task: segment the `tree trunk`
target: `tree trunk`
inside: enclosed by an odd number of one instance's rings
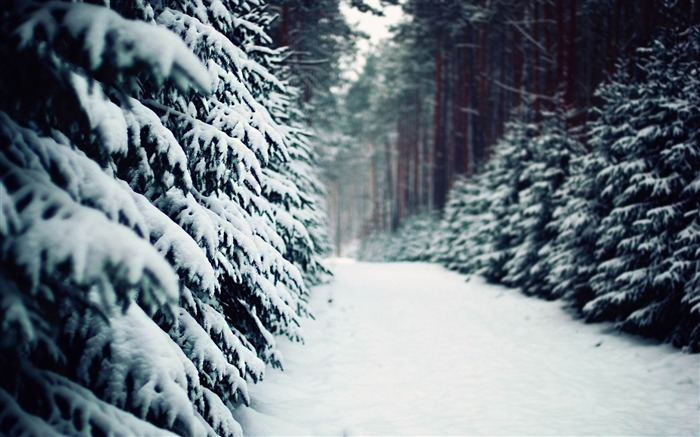
[[[340,200],[339,187],[337,183],[332,185],[333,209],[335,213],[335,233],[334,237],[335,245],[335,253],[336,257],[341,257],[342,234],[341,215]]]
[[[462,152],[462,159],[460,173],[469,174],[472,169],[471,159],[472,160],[470,132],[471,114],[470,89],[470,79],[473,74],[471,70],[470,58],[471,34],[471,26],[465,31],[464,38],[464,46],[462,50],[461,63],[461,80],[462,78],[461,101],[459,107],[461,123],[462,142],[461,146]]]
[[[556,78],[558,86],[563,86],[566,84],[565,69],[565,42],[568,38],[568,34],[566,31],[564,19],[564,0],[556,0],[556,48]],[[565,94],[565,102],[567,97]]]
[[[290,8],[288,4],[282,5],[281,22],[281,26],[280,47],[289,47],[290,43]]]
[[[533,54],[534,60],[533,81],[535,122],[539,122],[539,117],[541,110],[541,90],[540,83],[541,79],[540,60],[540,49],[537,44],[540,44],[540,26],[538,22],[539,20],[539,0],[534,0],[534,33]]]
[[[577,4],[577,0],[569,0],[569,6],[568,41],[566,77],[566,91],[565,95],[566,103],[572,107],[576,107],[576,76],[577,72],[576,57],[576,26]]]
[[[392,148],[391,144],[388,140],[385,144],[385,175],[386,181],[385,204],[385,210],[388,216],[387,218],[389,222],[387,223],[385,228],[391,232],[394,232],[398,227],[399,218],[398,217],[398,208],[396,207],[397,199],[394,183],[394,166],[392,156]]]
[[[371,187],[372,209],[372,231],[377,231],[382,229],[383,218],[383,214],[378,186],[378,167],[376,154],[373,149],[371,152]]]
[[[414,102],[415,107],[413,112],[411,145],[412,151],[412,167],[413,175],[412,180],[410,209],[412,214],[416,212],[420,203],[421,172],[420,168],[422,163],[420,156],[421,114],[421,96],[419,91],[416,91]]]
[[[445,201],[447,186],[445,162],[446,148],[444,130],[444,95],[443,51],[441,38],[437,39],[437,49],[435,57],[435,101],[433,143],[434,150],[433,175],[433,195],[434,209],[441,210]]]
[[[479,80],[478,115],[479,143],[477,148],[478,152],[476,158],[481,162],[486,159],[488,154],[487,150],[490,146],[488,132],[488,109],[486,80],[489,74],[487,51],[488,51],[488,24],[484,22],[481,26],[480,45],[479,43],[480,55]]]
[[[524,52],[522,42],[522,36],[519,30],[512,25],[513,49],[513,88],[516,90],[514,94],[513,107],[516,108],[521,104],[521,95],[523,92],[523,79],[524,57]],[[523,15],[517,14],[516,19],[524,17]]]

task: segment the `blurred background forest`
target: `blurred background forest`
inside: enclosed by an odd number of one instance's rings
[[[331,144],[321,157],[329,186],[335,251],[360,237],[376,231],[396,231],[410,216],[441,211],[456,178],[475,174],[482,168],[515,112],[524,107],[530,112],[524,121],[541,124],[545,112],[559,111],[571,133],[585,144],[586,136],[580,127],[590,120],[598,86],[615,72],[627,68],[634,69],[638,49],[647,47],[662,30],[686,29],[700,20],[700,6],[695,0],[532,0],[528,1],[496,0],[429,0],[383,1],[360,8],[370,14],[381,14],[381,7],[400,3],[404,17],[392,29],[392,37],[372,49],[360,74],[349,83],[342,73],[362,36],[349,27],[337,0],[313,2],[273,1],[282,14],[276,28],[278,41],[293,48],[289,63],[297,70],[304,89],[304,100],[311,105],[313,125],[321,134],[320,144]]]
[[[334,253],[379,261],[434,261],[464,273],[478,273],[494,283],[520,288],[527,294],[568,301],[576,313],[590,321],[612,320],[625,330],[697,348],[700,335],[700,218],[698,211],[700,149],[699,2],[695,0],[412,0],[375,2],[376,7],[401,7],[403,17],[392,27],[391,37],[371,49],[355,80],[343,81],[337,66],[343,66],[343,54],[357,36],[344,27],[337,1],[281,2],[280,39],[304,56],[296,62],[310,106],[327,193]],[[320,66],[314,60],[330,61]]]

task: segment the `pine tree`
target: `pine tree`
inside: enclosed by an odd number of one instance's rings
[[[490,282],[502,283],[513,263],[520,261],[517,250],[526,240],[526,236],[520,229],[523,212],[520,207],[521,194],[533,183],[527,179],[526,169],[533,161],[531,145],[536,132],[536,125],[527,122],[528,111],[521,111],[507,127],[506,132],[494,147],[493,154],[481,172],[471,178],[458,181],[452,189],[440,226],[439,243],[435,258],[450,268],[466,273],[483,274]],[[513,286],[520,285],[513,282]]]
[[[604,188],[597,184],[602,181],[596,177],[605,164],[607,158],[598,153],[588,153],[572,158],[570,165],[570,174],[558,193],[562,203],[554,209],[550,226],[555,236],[547,255],[546,263],[549,267],[545,281],[548,298],[560,298],[570,303],[577,312],[593,297],[590,281],[597,267],[595,248],[601,219],[610,209],[608,204],[598,196]]]
[[[600,95],[605,102],[599,116],[592,126],[592,143],[611,157],[597,176],[605,181],[605,190],[600,194],[610,200],[612,210],[601,220],[596,252],[600,264],[591,280],[596,297],[583,308],[589,320],[615,320],[626,331],[672,341],[678,345],[686,345],[698,325],[697,292],[691,284],[697,262],[696,239],[693,234],[696,206],[692,194],[692,183],[696,178],[699,148],[698,133],[698,57],[697,28],[691,28],[683,33],[669,32],[657,39],[649,49],[641,50],[635,77],[631,80],[615,80],[601,87]],[[697,349],[697,342],[690,348]]]
[[[0,67],[0,183],[1,287],[0,323],[2,327],[0,396],[3,406],[0,422],[3,434],[163,434],[166,430],[182,435],[239,435],[242,431],[230,413],[238,402],[248,402],[246,381],[261,379],[265,362],[282,365],[272,334],[283,334],[298,340],[298,317],[306,313],[306,285],[297,266],[315,257],[305,225],[288,213],[304,206],[298,185],[286,181],[279,170],[294,166],[289,128],[269,112],[289,92],[272,70],[278,52],[270,48],[265,29],[270,19],[256,0],[217,2],[111,2],[111,8],[71,2],[30,3],[13,2],[2,16],[0,54],[9,61]],[[306,243],[295,254],[289,251],[301,238]]]
[[[557,111],[543,113],[538,132],[529,144],[532,154],[520,178],[520,182],[525,188],[519,191],[517,219],[513,225],[521,243],[513,249],[513,257],[506,266],[508,273],[503,282],[519,287],[527,294],[547,297],[551,296],[551,290],[545,280],[551,267],[547,262],[557,230],[552,226],[553,212],[566,200],[561,189],[569,174],[569,164],[576,155],[582,153],[582,147],[567,130],[565,116],[563,112],[563,102],[559,102]]]
[[[518,232],[518,226],[523,213],[518,206],[521,194],[531,183],[522,176],[527,166],[532,160],[531,142],[536,132],[536,126],[528,121],[528,114],[522,114],[509,123],[503,136],[498,141],[494,148],[493,154],[483,176],[485,185],[490,193],[489,209],[493,215],[493,224],[487,229],[491,239],[489,251],[484,251],[479,261],[483,267],[480,272],[490,281],[510,285],[518,286],[514,283],[510,284],[507,280],[509,265],[516,255],[515,249],[523,243],[525,236]]]
[[[480,210],[482,206],[478,201],[479,195],[483,190],[478,181],[460,178],[455,183],[450,191],[437,232],[437,243],[433,253],[433,261],[440,263],[453,270],[469,272],[465,267],[471,258],[471,250],[479,244],[473,238],[474,230],[479,224],[478,217],[484,211]]]
[[[283,210],[278,221],[278,231],[285,241],[284,258],[293,262],[301,272],[307,285],[316,285],[324,281],[331,272],[322,264],[321,259],[330,252],[330,244],[327,233],[327,216],[323,206],[324,188],[319,176],[319,165],[314,145],[317,140],[313,132],[305,125],[307,118],[296,103],[301,102],[298,89],[285,80],[285,94],[273,93],[265,97],[266,107],[270,108],[271,115],[277,121],[289,155],[283,160],[273,160],[269,165],[271,176],[263,187],[269,198],[280,204]],[[277,76],[290,78],[294,76],[291,70],[277,63],[274,70],[281,72]],[[275,187],[285,187],[280,189],[286,196],[275,195]],[[296,197],[290,196],[294,192],[298,193]]]

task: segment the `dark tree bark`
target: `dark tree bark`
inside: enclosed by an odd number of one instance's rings
[[[433,202],[435,210],[441,210],[445,202],[447,189],[446,158],[446,153],[444,117],[444,106],[445,102],[443,88],[444,90],[444,68],[442,39],[438,37],[437,44],[437,48],[435,56],[435,102],[433,132],[434,159],[433,166]]]
[[[569,0],[569,7],[568,40],[568,46],[566,64],[566,87],[565,100],[568,105],[572,107],[577,105],[576,90],[577,73],[576,52],[576,32],[577,0]]]

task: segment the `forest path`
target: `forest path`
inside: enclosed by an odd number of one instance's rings
[[[331,266],[336,276],[331,284],[315,288],[311,301],[316,318],[304,324],[306,346],[280,340],[285,359],[285,372],[268,369],[265,381],[251,388],[252,407],[238,409],[236,415],[248,435],[690,435],[699,435],[699,359],[664,345],[655,345],[615,333],[606,325],[587,325],[571,319],[557,303],[528,298],[513,290],[486,284],[477,277],[466,283],[466,277],[424,263],[368,264],[335,259]]]

